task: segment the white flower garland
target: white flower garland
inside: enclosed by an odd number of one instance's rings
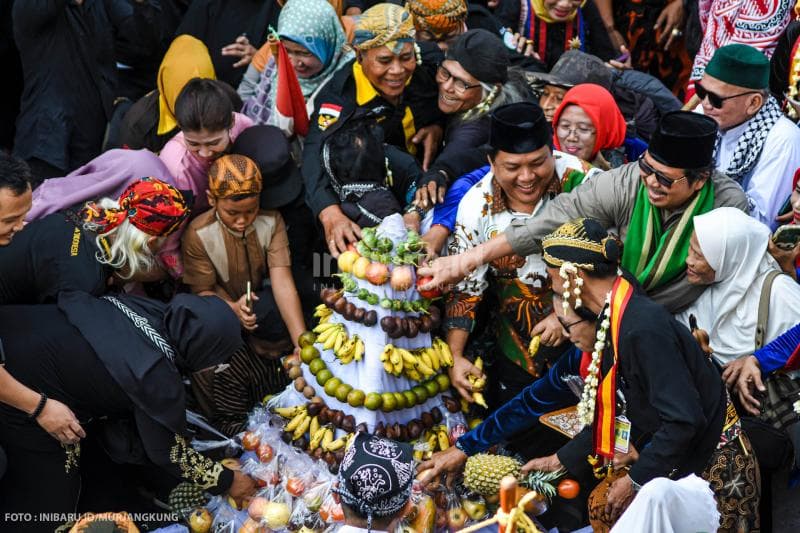
[[[572,262],[564,262],[559,269],[559,274],[563,281],[562,308],[565,314],[570,310],[570,304],[569,299],[573,293],[575,297],[575,307],[576,309],[582,306],[581,293],[581,287],[583,286],[584,280],[578,276],[578,269]],[[574,291],[570,292],[569,274],[574,274],[576,278]]]
[[[591,361],[588,367],[588,372],[585,381],[581,399],[578,405],[577,410],[581,423],[585,426],[589,426],[593,423],[596,403],[596,396],[599,380],[600,366],[603,352],[606,346],[607,333],[610,326],[610,309],[611,291],[606,295],[606,303],[602,321],[596,336],[596,340],[591,357]]]

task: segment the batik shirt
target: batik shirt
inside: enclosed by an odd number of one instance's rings
[[[507,357],[533,375],[538,377],[544,370],[543,365],[529,356],[527,349],[530,339],[530,332],[536,324],[552,312],[552,289],[541,254],[530,255],[526,258],[513,254],[480,266],[459,283],[447,297],[445,329],[457,328],[470,331],[474,328],[476,310],[488,288],[496,294],[499,305],[493,312],[492,326],[499,349]],[[455,228],[448,245],[448,255],[456,255],[487,241],[505,230],[513,220],[533,217],[549,200],[549,193],[534,207],[532,214],[516,212],[507,207],[505,193],[490,171],[466,193],[459,205]]]

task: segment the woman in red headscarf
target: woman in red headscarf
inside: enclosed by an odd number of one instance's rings
[[[555,112],[553,120],[554,136],[554,146],[556,150],[565,152],[585,160],[600,168],[607,170],[625,163],[623,146],[627,132],[625,120],[612,95],[602,86],[594,84],[578,84],[566,93],[562,102]]]
[[[80,290],[95,295],[102,295],[115,283],[122,284],[133,281],[150,281],[167,275],[156,263],[155,255],[167,236],[177,230],[190,212],[181,191],[155,178],[147,177],[133,183],[125,189],[116,201],[108,198],[86,204],[82,210],[63,210],[29,223],[8,246],[0,248],[0,304],[28,304],[53,302],[62,290]]]

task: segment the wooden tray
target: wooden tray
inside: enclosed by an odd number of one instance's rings
[[[577,410],[577,406],[571,406],[569,407],[554,411],[541,415],[539,419],[542,424],[566,436],[571,439],[583,428],[578,418]]]

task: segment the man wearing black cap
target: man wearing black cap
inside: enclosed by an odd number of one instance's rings
[[[551,313],[552,293],[541,256],[535,253],[520,257],[512,252],[471,272],[448,296],[445,323],[447,338],[456,363],[450,371],[451,381],[463,397],[472,402],[471,387],[465,375],[482,373],[463,356],[467,341],[475,325],[476,310],[488,290],[500,303],[492,312],[492,341],[498,351],[487,398],[494,407],[504,403],[545,372],[550,362],[561,354],[562,329]],[[580,160],[568,154],[553,151],[551,130],[538,106],[528,101],[499,107],[491,115],[489,138],[490,168],[464,196],[459,203],[452,237],[448,247],[450,254],[465,253],[514,224],[532,219],[551,202],[563,176],[582,168]],[[527,352],[531,337],[541,335],[543,345],[534,357]]]
[[[414,466],[411,445],[375,437],[359,431],[346,451],[339,470],[337,484],[333,491],[341,504],[345,518],[345,525],[338,530],[342,533],[348,533],[394,531],[391,524],[403,516],[411,509],[411,494],[414,475]]]
[[[616,228],[625,244],[622,265],[636,277],[651,297],[674,313],[681,311],[697,298],[704,288],[687,283],[685,272],[685,262],[692,230],[692,217],[722,206],[730,206],[745,210],[748,205],[742,189],[732,180],[714,170],[713,156],[717,135],[717,124],[707,117],[688,112],[678,111],[664,115],[652,139],[648,151],[636,162],[596,175],[568,194],[559,195],[528,220],[514,222],[503,234],[460,255],[436,259],[429,268],[420,270],[419,275],[434,275],[434,279],[425,288],[454,282],[463,278],[468,272],[500,257],[515,253],[523,257],[541,251],[540,239],[564,221],[580,217],[590,217],[600,221],[607,228]]]

